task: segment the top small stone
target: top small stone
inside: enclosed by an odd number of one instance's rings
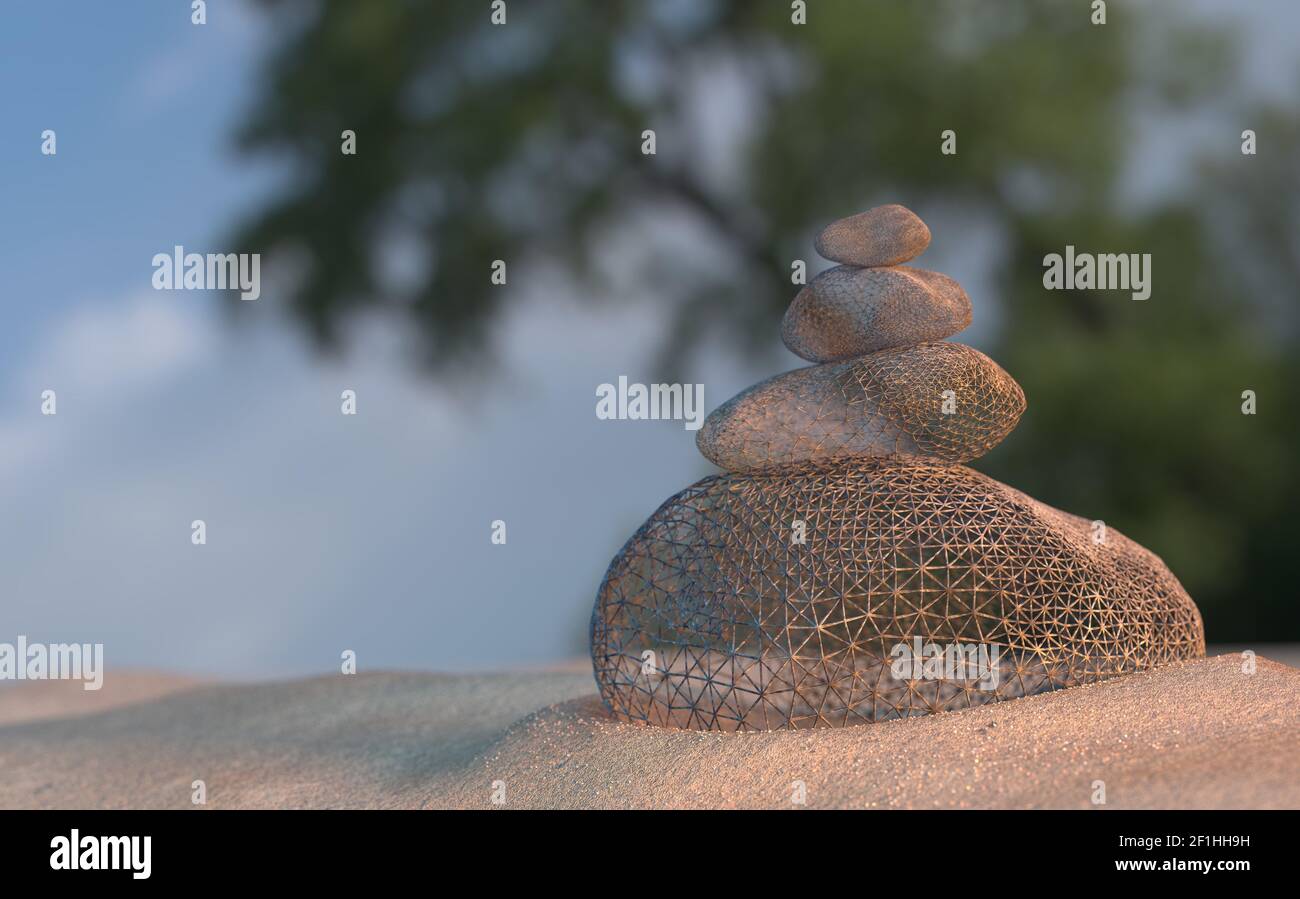
[[[835,221],[822,230],[815,242],[816,251],[826,259],[843,264],[864,267],[892,266],[911,260],[923,252],[930,242],[930,231],[921,219],[902,205],[892,204],[874,208],[859,214]]]

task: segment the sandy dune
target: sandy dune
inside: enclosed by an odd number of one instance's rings
[[[167,673],[137,670],[112,673],[97,691],[87,691],[81,682],[60,680],[24,682],[8,681],[0,683],[0,725],[43,719],[100,713],[112,709],[145,701],[185,690],[204,683],[205,679]]]
[[[939,716],[834,730],[732,735],[702,734],[619,724],[601,713],[589,673],[565,671],[466,677],[419,674],[370,674],[270,684],[196,687],[93,714],[0,725],[0,807],[191,807],[191,781],[205,780],[209,807],[490,807],[494,780],[504,784],[506,807],[794,807],[795,781],[804,782],[807,807],[1092,807],[1093,781],[1105,781],[1106,807],[1300,807],[1300,670],[1261,659],[1254,675],[1242,673],[1240,657],[1223,655],[1080,688]],[[0,691],[0,721],[14,721],[17,687]]]

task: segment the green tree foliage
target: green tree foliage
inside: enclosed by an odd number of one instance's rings
[[[1111,2],[1106,26],[1092,25],[1086,3],[1044,0],[881,2],[811,0],[806,25],[795,26],[784,0],[508,0],[506,26],[492,26],[488,0],[322,0],[312,6],[262,0],[286,35],[268,63],[265,88],[239,137],[243,149],[280,158],[292,177],[239,232],[241,248],[293,261],[292,309],[322,348],[340,347],[354,312],[385,308],[412,326],[435,373],[483,352],[493,323],[522,293],[488,286],[492,259],[544,258],[561,262],[579,279],[599,276],[593,260],[613,226],[652,209],[687,215],[718,250],[707,264],[682,274],[680,257],[648,271],[674,319],[672,350],[682,354],[711,330],[737,336],[742,350],[767,345],[791,293],[789,261],[804,256],[818,225],[876,202],[955,209],[1000,240],[995,297],[975,297],[977,311],[998,305],[1002,327],[993,354],[1024,386],[1030,407],[1018,430],[977,466],[1049,502],[1119,529],[1160,553],[1198,599],[1212,640],[1300,639],[1300,613],[1289,589],[1300,439],[1286,393],[1296,374],[1297,124],[1292,114],[1254,106],[1231,91],[1235,68],[1231,44],[1180,19],[1175,6]],[[1141,130],[1171,111],[1216,102],[1236,104],[1193,189],[1135,208],[1123,190]],[[739,66],[753,92],[747,135],[725,179],[698,164],[693,104],[715,64]],[[1092,252],[1150,252],[1155,274],[1152,300],[1134,303],[1124,292],[1043,290],[1043,257],[1070,244]],[[385,254],[397,235],[420,250],[423,266],[400,288],[385,282]],[[1259,131],[1260,155],[1241,156],[1237,134],[1243,119]],[[1240,393],[1249,387],[1259,394],[1259,415],[1242,416]],[[939,135],[949,128],[958,134],[958,154],[939,154]],[[641,155],[641,131],[658,130],[659,154]],[[358,156],[338,152],[345,128],[358,133]]]

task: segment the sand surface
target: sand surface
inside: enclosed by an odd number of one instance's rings
[[[54,685],[28,684],[0,688],[0,753],[0,807],[191,807],[191,783],[205,780],[208,807],[492,807],[493,782],[504,784],[505,807],[799,807],[792,800],[803,782],[807,807],[1093,807],[1094,781],[1105,781],[1106,807],[1300,807],[1300,670],[1260,658],[1255,674],[1244,674],[1238,656],[1223,656],[974,710],[874,725],[801,732],[716,735],[620,724],[602,714],[589,673],[569,670],[477,676],[379,673],[264,684],[196,686],[138,675],[133,703],[119,687],[117,707],[91,712],[80,697],[68,717],[20,720],[35,702],[18,694]]]
[[[26,682],[8,681],[0,682],[0,726],[11,723],[98,713],[189,689],[206,682],[203,678],[159,672],[138,670],[118,672],[106,678],[99,690],[86,690],[81,682],[59,680]]]

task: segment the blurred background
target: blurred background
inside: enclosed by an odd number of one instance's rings
[[[974,467],[1065,510],[1105,521],[1162,556],[1202,609],[1211,643],[1300,641],[1293,581],[1300,428],[1290,402],[1298,372],[1300,253],[1300,7],[1289,0],[1110,3],[1102,27],[1085,1],[809,0],[806,25],[793,25],[787,0],[507,0],[507,24],[493,27],[489,0],[207,2],[206,25],[192,25],[190,2],[103,4],[53,0],[8,5],[0,31],[2,305],[0,309],[0,641],[104,642],[106,663],[236,678],[332,671],[349,648],[362,668],[480,669],[542,665],[583,654],[593,596],[611,556],[661,501],[711,470],[680,421],[598,421],[595,388],[606,381],[703,383],[709,410],[758,379],[799,364],[777,337],[795,258],[822,270],[810,242],[822,224],[880,203],[901,202],[927,220],[935,239],[918,264],[957,277],[974,300],[975,324],[955,338],[986,351],[1021,382],[1030,404],[1018,430]],[[151,288],[152,256],[180,244],[189,252],[261,252],[262,298]],[[1042,258],[1070,244],[1089,252],[1151,253],[1154,292],[1142,303],[1122,291],[1044,291]],[[508,261],[508,285],[489,283],[494,259]],[[340,393],[356,390],[358,415],[340,415]],[[58,415],[40,414],[44,389],[58,391]],[[957,133],[957,155],[939,154],[941,131]],[[43,130],[57,132],[57,156],[40,154]],[[1240,413],[1244,389],[1257,391],[1258,415]],[[207,522],[207,545],[191,545],[192,520]],[[657,155],[641,155],[643,129],[656,130]],[[342,130],[356,131],[356,156],[340,154]],[[1242,155],[1243,130],[1257,133],[1258,154]],[[507,544],[491,544],[492,521],[506,521]]]

